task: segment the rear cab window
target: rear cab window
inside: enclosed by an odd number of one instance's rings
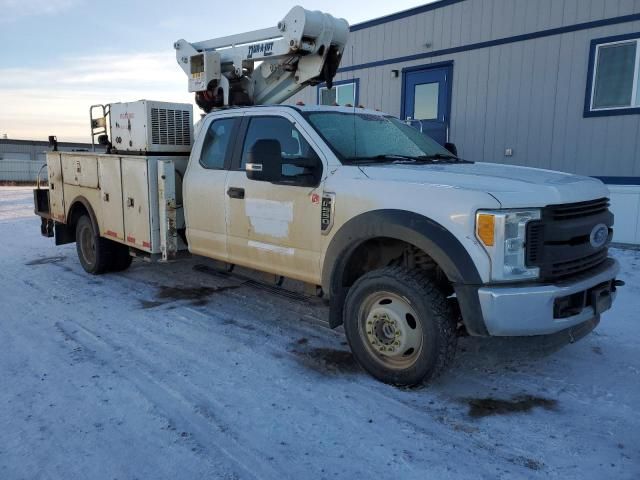
[[[235,126],[238,118],[232,117],[216,119],[209,125],[200,155],[200,164],[207,169],[224,169],[228,164],[227,160],[229,156],[235,132]]]

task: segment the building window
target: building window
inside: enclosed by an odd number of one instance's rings
[[[358,79],[335,82],[333,88],[329,89],[324,86],[320,86],[318,89],[318,104],[323,105],[338,105],[342,106],[349,105],[356,106],[358,99]]]
[[[593,41],[591,45],[590,60],[590,72],[588,80],[587,97],[585,104],[585,116],[606,115],[615,115],[633,113],[640,113],[640,34],[634,34]]]

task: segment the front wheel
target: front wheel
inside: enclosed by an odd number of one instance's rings
[[[413,386],[435,377],[445,369],[453,358],[457,343],[455,328],[455,316],[445,295],[428,276],[426,272],[419,270],[409,270],[399,267],[388,267],[367,273],[357,280],[350,289],[346,299],[344,322],[345,333],[355,358],[372,376],[386,383],[401,386]]]

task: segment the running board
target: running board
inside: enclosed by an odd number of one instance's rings
[[[281,287],[284,278],[280,276],[274,276],[276,279],[276,285],[271,285],[262,281],[257,280],[249,276],[233,272],[234,269],[228,270],[219,269],[203,264],[198,264],[193,267],[193,270],[220,278],[236,278],[243,281],[243,285],[265,291],[289,299],[307,303],[326,303],[317,295],[311,295],[297,292]]]

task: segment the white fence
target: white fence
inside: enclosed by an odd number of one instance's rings
[[[22,160],[14,160],[4,158],[6,159],[0,159],[0,181],[32,182],[36,182],[38,174],[41,168],[45,163],[44,161]],[[45,168],[41,175],[41,179],[45,182],[47,177]]]

